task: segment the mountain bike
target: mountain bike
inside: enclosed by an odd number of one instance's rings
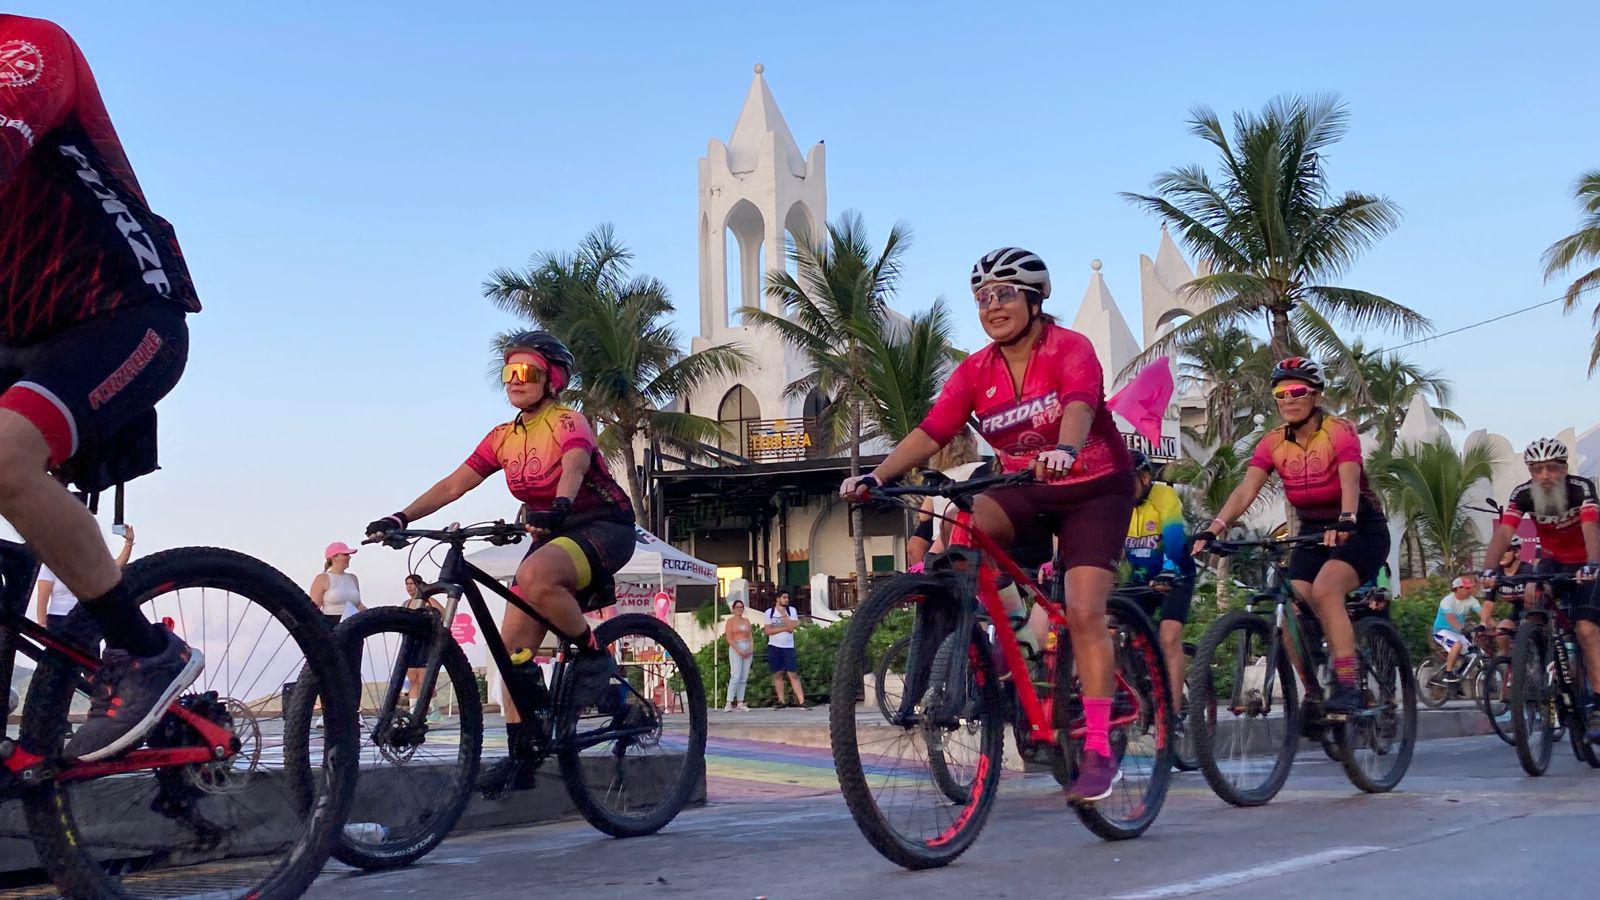
[[[1485,677],[1490,676],[1493,659],[1486,636],[1488,630],[1481,625],[1467,631],[1467,644],[1457,656],[1457,678],[1449,679],[1444,665],[1447,655],[1438,649],[1417,665],[1415,674],[1420,700],[1427,708],[1436,709],[1453,699],[1480,701],[1483,695]]]
[[[1544,615],[1525,614],[1513,641],[1509,697],[1513,743],[1521,766],[1529,775],[1538,776],[1547,771],[1559,727],[1564,726],[1576,759],[1600,769],[1600,755],[1587,738],[1587,712],[1594,699],[1575,632],[1572,601],[1554,604]],[[1497,580],[1510,584],[1580,585],[1574,575],[1555,573],[1499,576]]]
[[[1338,758],[1351,782],[1368,793],[1394,789],[1409,767],[1416,738],[1416,685],[1405,644],[1385,613],[1369,609],[1369,591],[1354,592],[1346,602],[1353,621],[1358,663],[1358,685],[1366,698],[1366,708],[1347,717],[1325,713],[1321,704],[1326,676],[1319,673],[1323,639],[1318,619],[1296,598],[1285,574],[1288,558],[1294,548],[1318,545],[1324,539],[1320,534],[1258,541],[1214,541],[1209,551],[1220,556],[1260,547],[1269,557],[1265,590],[1250,596],[1244,607],[1218,618],[1200,639],[1189,682],[1190,730],[1196,734],[1200,770],[1219,797],[1236,806],[1258,806],[1271,800],[1285,783],[1302,736],[1323,742],[1325,750]],[[1304,682],[1306,698],[1296,696],[1299,682]]]
[[[876,675],[887,650],[909,629],[898,697],[871,698],[871,715],[859,720],[852,703],[830,705],[831,745],[841,789],[855,821],[870,844],[889,860],[912,870],[947,865],[972,845],[991,813],[1001,770],[1005,727],[1013,727],[1019,751],[1026,760],[1047,764],[1063,784],[1073,779],[1086,730],[1064,610],[989,536],[969,526],[967,537],[925,560],[923,573],[901,575],[880,586],[853,614],[836,657],[832,697],[855,697]],[[1156,632],[1144,613],[1126,598],[1111,597],[1106,610],[1116,660],[1110,740],[1123,775],[1112,796],[1097,803],[1072,807],[1084,824],[1103,839],[1118,840],[1142,835],[1160,812],[1170,777],[1171,698]],[[1043,652],[1030,664],[1010,625],[995,581],[1001,572],[1011,577],[1048,615],[1051,630]],[[1032,481],[1024,474],[981,478],[947,485],[878,487],[870,492],[875,500],[911,508],[898,498],[934,495],[951,498],[954,509],[970,514],[972,498],[986,489]]]
[[[335,633],[360,689],[362,768],[350,821],[335,843],[334,856],[348,864],[373,871],[407,865],[434,849],[458,823],[474,789],[483,745],[483,705],[472,669],[448,627],[465,598],[511,703],[524,712],[524,744],[507,748],[518,770],[511,781],[536,771],[549,757],[556,757],[566,790],[579,813],[595,828],[618,838],[660,831],[683,809],[703,777],[707,724],[704,688],[695,661],[681,638],[665,623],[650,615],[618,615],[594,627],[595,638],[619,663],[618,672],[597,703],[577,703],[566,670],[577,648],[528,603],[463,557],[466,543],[515,544],[527,536],[524,526],[496,522],[474,526],[393,531],[380,542],[397,549],[417,541],[433,541],[447,549],[437,581],[422,588],[422,597],[444,596],[442,616],[394,607],[369,609],[341,623]],[[531,663],[515,665],[479,589],[484,588],[546,625],[563,643],[547,689]],[[580,606],[593,611],[616,603],[609,581],[579,593]]]
[[[1172,589],[1177,577],[1169,573],[1161,573],[1148,584],[1125,585],[1114,589],[1114,595],[1125,598],[1139,606],[1153,622],[1158,622],[1157,618],[1165,592]],[[1192,732],[1184,728],[1173,743],[1173,766],[1180,771],[1194,771],[1199,767],[1198,752]],[[1182,644],[1185,659],[1185,671],[1192,666],[1196,651],[1196,644],[1185,640]],[[1187,715],[1185,697],[1176,698],[1177,708]]]
[[[13,679],[27,681],[19,729],[0,740],[0,799],[20,802],[0,810],[0,836],[32,843],[39,866],[63,896],[80,897],[138,896],[299,897],[321,870],[350,804],[355,778],[356,716],[347,674],[324,620],[301,589],[267,564],[232,551],[212,548],[171,549],[137,560],[124,568],[124,582],[144,613],[206,656],[206,668],[138,746],[106,760],[79,763],[60,755],[72,726],[81,722],[91,679],[101,664],[96,626],[80,604],[59,633],[26,619],[39,564],[26,545],[0,540],[0,699],[14,696]],[[4,882],[21,896],[54,896],[13,859]],[[312,735],[309,721],[319,705],[325,727]],[[31,672],[17,664],[19,655],[34,663]]]

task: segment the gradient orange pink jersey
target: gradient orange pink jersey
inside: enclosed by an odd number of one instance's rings
[[[556,497],[562,470],[562,455],[577,448],[591,452],[591,465],[574,500],[569,522],[601,519],[634,522],[631,502],[610,473],[598,450],[594,433],[583,414],[555,403],[531,415],[525,414],[492,429],[464,463],[483,478],[503,470],[510,493],[536,511],[548,510]]]
[[[1340,418],[1324,415],[1317,429],[1303,445],[1293,440],[1287,427],[1275,428],[1264,436],[1253,453],[1249,465],[1270,472],[1277,472],[1282,481],[1286,497],[1302,518],[1319,520],[1334,519],[1343,511],[1338,466],[1344,462],[1362,463],[1362,451],[1356,429],[1352,423]],[[1363,466],[1360,476],[1359,511],[1381,513],[1381,505],[1371,489]]]

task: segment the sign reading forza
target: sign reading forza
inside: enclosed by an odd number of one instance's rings
[[[1169,461],[1177,458],[1177,441],[1175,436],[1162,435],[1159,442],[1152,442],[1143,435],[1136,433],[1122,433],[1128,449],[1143,451],[1151,460]]]
[[[814,456],[822,443],[815,418],[796,418],[748,422],[746,429],[746,457],[755,462],[771,462],[803,459]]]

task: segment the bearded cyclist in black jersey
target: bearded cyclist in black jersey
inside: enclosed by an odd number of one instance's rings
[[[70,35],[49,21],[0,13],[0,391],[0,515],[11,523],[45,564],[79,597],[105,637],[106,650],[91,693],[89,717],[64,747],[67,758],[101,760],[136,745],[203,668],[203,658],[169,631],[149,623],[128,591],[92,516],[52,473],[88,489],[104,487],[101,463],[116,462],[115,484],[154,469],[153,448],[140,461],[126,448],[155,444],[154,405],[177,383],[187,361],[188,337],[185,315],[201,308],[170,224],[151,211],[109,119],[89,67]]]
[[[1545,556],[1534,572],[1575,574],[1578,582],[1558,585],[1550,592],[1554,601],[1571,605],[1576,619],[1576,631],[1593,695],[1600,695],[1600,595],[1595,579],[1600,575],[1600,496],[1591,480],[1569,473],[1567,446],[1557,439],[1541,438],[1528,445],[1524,455],[1531,479],[1513,490],[1487,549],[1485,559],[1498,559],[1508,546],[1524,516],[1533,518]],[[1600,740],[1600,709],[1588,710],[1588,740]],[[1482,572],[1483,584],[1492,590],[1496,585],[1494,570]]]

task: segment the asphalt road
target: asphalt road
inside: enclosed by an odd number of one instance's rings
[[[1480,896],[1595,897],[1592,852],[1600,826],[1600,773],[1577,763],[1562,742],[1547,776],[1532,779],[1522,772],[1511,749],[1491,736],[1421,742],[1401,790],[1385,795],[1362,795],[1319,753],[1302,754],[1284,791],[1265,808],[1236,810],[1214,797],[1198,774],[1178,774],[1162,815],[1146,835],[1134,841],[1105,843],[1082,828],[1047,775],[1007,780],[989,825],[974,846],[948,869],[905,873],[877,855],[862,839],[837,793],[722,801],[688,811],[659,835],[625,841],[608,840],[579,821],[454,837],[410,870],[365,876],[333,864],[308,895],[315,898],[610,897],[806,898],[1089,897],[1097,898],[1430,896],[1469,890]]]

